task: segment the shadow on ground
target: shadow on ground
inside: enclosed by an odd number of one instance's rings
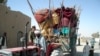
[[[76,56],[83,56],[83,52],[77,52]],[[99,56],[99,53],[94,53],[94,56]],[[64,56],[70,56],[70,52],[69,54],[65,54]]]
[[[83,56],[83,52],[77,52],[77,56]],[[94,56],[99,56],[99,53],[94,53]]]

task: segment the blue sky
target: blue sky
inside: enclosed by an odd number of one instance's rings
[[[81,7],[82,11],[81,10],[80,20],[79,29],[79,33],[81,33],[81,36],[91,36],[92,33],[96,32],[100,32],[100,24],[99,26],[100,22],[100,0],[64,0],[64,6],[67,7],[71,7],[75,5],[76,5],[77,9],[79,7]],[[29,6],[27,2],[27,0],[8,0],[7,5],[8,6],[12,9],[11,10],[17,11],[21,11],[23,13],[27,15],[32,18],[31,23],[32,25],[36,25],[38,29],[38,27],[37,23],[34,19],[34,18],[33,14],[32,14]],[[28,0],[31,2],[32,6],[34,9],[36,11],[42,8],[49,8],[49,0]],[[63,0],[51,0],[51,7],[57,7],[55,8],[60,7],[60,5],[62,1]]]

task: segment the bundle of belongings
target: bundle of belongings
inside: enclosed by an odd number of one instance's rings
[[[75,13],[75,9],[73,8],[68,8],[70,7],[65,8],[63,5],[61,8],[54,9],[52,10],[46,9],[42,9],[36,12],[35,12],[34,16],[39,25],[41,30],[42,30],[43,35],[49,35],[56,34],[65,35],[69,34],[70,28],[71,27],[76,27],[77,25],[77,23],[78,19],[76,14]],[[49,32],[51,30],[54,32]]]
[[[39,25],[40,28],[43,36],[48,36],[48,39],[50,39],[50,36],[55,36],[53,35],[68,37],[69,34],[74,32],[74,34],[77,26],[78,17],[77,16],[77,11],[76,13],[75,8],[71,8],[62,6],[61,8],[51,9],[42,9],[36,12],[35,12],[34,16]],[[68,42],[66,41],[68,40],[63,38],[62,39],[62,40],[66,40],[62,42]]]

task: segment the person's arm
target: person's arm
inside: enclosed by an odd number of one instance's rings
[[[46,41],[44,37],[42,37],[41,40],[42,41],[41,44],[42,48],[40,49],[44,49],[45,53],[46,51]]]
[[[28,38],[28,42],[31,42],[31,36],[30,38],[31,34],[31,31],[29,31]]]

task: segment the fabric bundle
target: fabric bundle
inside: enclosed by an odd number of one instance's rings
[[[61,8],[53,9],[55,10],[46,9],[42,9],[38,11],[34,14],[34,16],[39,25],[41,30],[43,30],[44,34],[43,32],[43,35],[50,35],[51,34],[50,31],[47,30],[51,28],[53,29],[52,34],[58,34],[58,32],[62,32],[61,33],[66,35],[70,32],[69,28],[73,28],[74,26],[74,29],[77,25],[77,23],[78,19],[76,14],[74,13],[76,13],[74,8],[68,8],[70,7],[65,8],[63,5]],[[61,28],[61,30],[58,29]]]
[[[41,10],[35,13],[34,16],[37,22],[40,23],[44,22],[47,18],[48,17],[48,13],[49,13],[48,9],[43,9],[45,10]]]

